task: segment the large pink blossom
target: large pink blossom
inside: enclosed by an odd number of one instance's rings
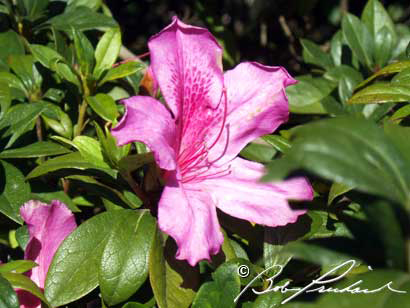
[[[166,102],[166,106],[153,98],[145,96],[135,96],[123,101],[127,112],[112,132],[120,146],[135,141],[144,142],[153,152],[157,163],[165,172],[164,177],[166,184],[158,206],[159,228],[174,238],[178,246],[177,259],[187,259],[192,266],[202,259],[208,259],[220,250],[223,238],[218,221],[216,207],[232,216],[268,226],[282,226],[296,221],[305,211],[291,209],[287,200],[311,200],[313,195],[311,187],[303,177],[277,183],[264,183],[258,182],[265,171],[263,165],[236,157],[246,144],[258,137],[272,132],[282,123],[287,121],[289,113],[285,87],[296,82],[282,67],[271,67],[252,62],[242,63],[224,74],[222,68],[222,49],[212,35],[205,29],[188,25],[175,18],[171,24],[148,41],[152,71]]]
[[[57,200],[53,200],[50,205],[38,201],[32,200],[23,205],[20,209],[21,216],[27,225],[29,233],[29,241],[26,248],[24,259],[36,262],[38,266],[32,269],[27,275],[43,290],[46,276],[53,257],[58,248],[61,243],[77,226],[73,215],[66,205]],[[29,292],[22,290],[17,291],[21,308],[37,308],[41,307],[41,301]]]

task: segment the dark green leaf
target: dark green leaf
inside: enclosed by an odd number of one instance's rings
[[[33,55],[36,59],[38,61],[44,66],[52,70],[56,70],[56,66],[57,62],[65,62],[65,60],[63,56],[53,49],[42,45],[31,44],[30,49]]]
[[[134,211],[129,213],[122,221],[120,226],[113,231],[108,240],[102,255],[99,271],[99,283],[103,298],[110,305],[115,305],[127,299],[138,290],[147,278],[148,272],[149,253],[154,238],[156,226],[153,218],[147,211],[140,214]]]
[[[24,45],[22,40],[18,34],[12,30],[8,30],[8,31],[0,33],[0,46],[3,46],[0,50],[0,60],[1,60],[5,63],[7,63],[9,55],[24,55],[25,51],[24,49]]]
[[[303,58],[306,63],[308,63],[316,65],[322,67],[326,69],[332,67],[333,63],[330,55],[321,50],[319,46],[314,43],[310,41],[305,39],[301,39],[301,43],[303,47]]]
[[[5,308],[19,308],[20,306],[18,298],[16,293],[13,289],[10,283],[0,274],[0,295],[1,293],[0,302],[0,307]]]
[[[56,155],[65,154],[71,151],[66,148],[56,143],[47,141],[43,141],[41,142],[37,142],[21,148],[7,150],[0,153],[0,158],[23,158],[38,157]]]
[[[34,0],[36,1],[28,0],[22,0],[22,2],[24,6],[25,12],[25,16],[31,21],[33,21],[41,17],[46,14],[45,10],[49,4],[49,0]]]
[[[0,161],[1,163],[1,169],[0,174],[1,182],[4,183],[0,189],[0,212],[16,222],[20,224],[22,223],[19,212],[20,207],[30,198],[30,187],[28,183],[26,183],[24,176],[19,170],[12,165],[4,161]]]
[[[31,279],[26,276],[22,274],[14,273],[2,273],[2,276],[8,280],[13,287],[13,288],[17,288],[28,291],[29,292],[37,297],[47,304],[47,301],[42,292],[39,288]]]
[[[76,169],[80,170],[93,169],[99,170],[108,174],[109,175],[115,177],[116,171],[109,169],[101,168],[89,162],[83,158],[80,152],[75,152],[68,154],[64,155],[48,160],[37,167],[28,174],[26,178],[29,179],[44,175],[51,172],[62,169]]]
[[[361,22],[359,18],[349,13],[348,13],[343,17],[342,24],[342,30],[345,40],[358,60],[369,69],[373,69],[373,57],[374,43],[371,35],[369,31],[365,25]]]
[[[64,13],[54,17],[47,22],[49,23],[58,30],[69,32],[74,28],[79,31],[90,30],[100,28],[110,28],[117,27],[116,23],[111,17],[95,12],[88,7],[84,6],[68,6]]]
[[[92,72],[94,65],[94,49],[92,45],[86,36],[82,32],[78,31],[73,27],[73,33],[75,49],[77,57],[77,61],[80,66],[80,70],[83,76],[88,76]]]
[[[389,65],[383,68],[365,80],[357,86],[357,88],[361,88],[376,78],[401,72],[403,70],[410,68],[410,61],[399,61],[401,62],[396,62]]]
[[[235,303],[234,300],[240,292],[240,278],[238,274],[238,264],[227,262],[220,266],[212,275],[214,281],[204,283],[199,290],[192,304],[192,308],[222,307],[235,307]]]
[[[408,163],[394,145],[377,125],[370,121],[358,118],[340,117],[335,119],[323,120],[297,128],[294,132],[295,140],[287,156],[294,162],[294,168],[301,166],[323,177],[346,185],[355,187],[360,190],[389,198],[406,205],[409,197],[408,183],[410,178],[406,170],[410,167]]]
[[[106,254],[103,258],[106,249],[111,249],[107,245],[112,246],[116,236],[121,233],[125,226],[124,222],[131,220],[133,222],[143,219],[144,223],[150,224],[147,211],[115,210],[96,215],[82,224],[68,236],[60,246],[55,255],[49,269],[45,285],[45,293],[47,298],[53,306],[61,306],[71,302],[80,298],[96,288],[98,284],[99,274],[97,270],[91,271],[89,270],[100,268],[102,260],[109,262],[110,258],[114,257],[117,252],[110,256]],[[128,273],[130,276],[137,275],[139,271]],[[128,249],[128,244],[122,247],[122,249]],[[123,274],[119,272],[119,277],[124,278]],[[142,279],[139,276],[138,283]],[[136,217],[136,219],[128,217]]]
[[[330,81],[323,78],[313,78],[309,76],[307,77],[298,77],[299,82],[295,85],[286,88],[286,92],[288,96],[290,108],[291,112],[298,113],[317,113],[322,114],[326,112],[321,103],[321,101],[331,93],[336,86],[336,84]]]

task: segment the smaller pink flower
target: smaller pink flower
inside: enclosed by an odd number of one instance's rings
[[[53,200],[50,205],[34,200],[30,200],[20,208],[20,214],[27,225],[29,233],[29,241],[25,251],[24,259],[36,262],[39,265],[26,274],[32,280],[43,290],[46,276],[53,257],[62,241],[77,227],[74,216],[71,211],[67,208],[65,204],[57,200]],[[41,301],[29,292],[22,290],[17,290],[21,308],[37,308],[41,307]]]

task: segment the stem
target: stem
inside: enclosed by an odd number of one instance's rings
[[[85,98],[84,98],[82,103],[79,109],[79,114],[76,129],[74,136],[75,137],[81,135],[81,134],[84,124],[86,112],[88,105],[88,104]]]
[[[143,204],[145,204],[148,208],[150,205],[150,201],[148,197],[145,193],[134,180],[131,174],[132,173],[126,172],[121,173],[121,174],[130,186],[136,195],[142,200]]]
[[[43,141],[42,126],[41,118],[39,117],[37,117],[36,122],[36,132],[38,141]]]

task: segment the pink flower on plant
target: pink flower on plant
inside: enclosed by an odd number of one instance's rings
[[[39,265],[26,274],[43,290],[46,276],[53,257],[58,248],[63,240],[77,227],[74,216],[71,211],[67,208],[65,204],[57,200],[53,200],[50,205],[38,201],[32,200],[24,204],[20,209],[21,216],[27,225],[29,233],[29,241],[25,250],[24,259],[36,262]],[[17,291],[20,303],[20,307],[25,308],[34,308],[41,307],[41,301],[29,292],[22,290]]]
[[[311,200],[313,196],[312,188],[304,178],[296,178],[277,183],[264,183],[258,182],[264,172],[263,165],[238,158],[238,153],[246,144],[262,135],[271,133],[282,123],[287,121],[289,113],[285,87],[296,82],[282,67],[271,67],[252,62],[242,63],[224,74],[222,68],[222,49],[212,35],[205,29],[188,25],[175,18],[171,24],[149,40],[152,71],[168,107],[151,97],[135,96],[125,100],[126,112],[120,122],[112,131],[120,146],[137,140],[143,142],[152,150],[159,167],[165,170],[165,187],[158,205],[158,216],[159,228],[174,238],[178,245],[177,258],[186,260],[192,265],[217,253],[220,249],[223,239],[217,217],[216,207],[234,217],[273,227],[295,222],[305,211],[291,209],[287,200]]]

